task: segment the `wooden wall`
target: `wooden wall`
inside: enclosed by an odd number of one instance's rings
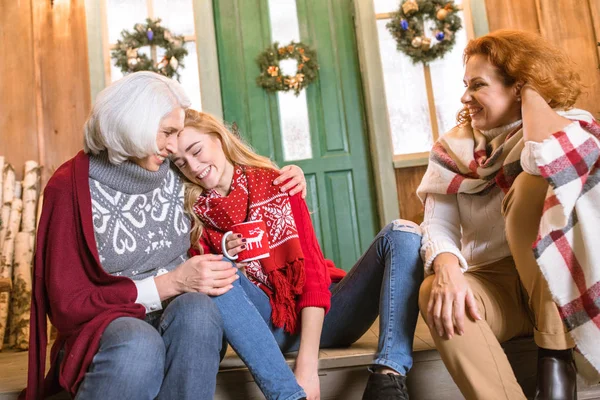
[[[0,1],[0,111],[0,155],[4,155],[7,161],[15,166],[18,178],[22,177],[22,169],[25,161],[32,159],[44,166],[43,177],[44,183],[55,169],[82,148],[82,127],[91,106],[87,51],[84,0],[54,0],[53,6],[50,0],[17,0],[13,1]]]
[[[423,206],[416,194],[416,190],[427,168],[426,164],[425,166],[421,166],[401,168],[396,169],[396,180],[398,191],[398,200],[400,208],[400,214],[401,218],[410,220],[419,223],[421,223],[423,219]]]
[[[552,43],[567,52],[577,65],[583,81],[586,86],[585,93],[581,96],[576,105],[593,113],[596,118],[600,118],[600,53],[597,44],[600,40],[600,0],[485,0],[490,32],[499,29],[505,28],[526,30],[539,33]]]

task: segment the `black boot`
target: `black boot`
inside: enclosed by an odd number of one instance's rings
[[[538,350],[537,377],[535,400],[577,400],[576,376],[576,372],[571,349],[565,350],[551,350],[540,348]]]
[[[362,399],[365,400],[408,400],[409,398],[406,383],[406,377],[401,375],[387,374],[371,373],[368,380]]]

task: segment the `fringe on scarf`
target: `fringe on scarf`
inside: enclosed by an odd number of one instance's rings
[[[302,293],[302,289],[305,282],[305,277],[303,261],[298,259],[286,264],[285,267],[271,271],[268,275],[269,280],[273,287],[273,292],[270,298],[272,313],[271,318],[275,326],[283,329],[289,333],[296,333],[298,328],[298,317],[296,309],[296,296]]]

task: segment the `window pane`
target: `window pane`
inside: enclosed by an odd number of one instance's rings
[[[114,44],[117,40],[121,38],[120,34],[123,29],[132,30],[136,23],[143,23],[147,17],[147,13],[146,0],[106,0],[107,19],[108,29],[109,43]]]
[[[154,17],[162,20],[161,25],[166,28],[168,28],[173,34],[189,36],[195,34],[194,23],[193,5],[192,0],[154,0]]]
[[[293,40],[296,41],[300,41],[299,27],[296,4],[296,0],[269,0],[269,8],[272,39],[273,41],[277,41],[284,45]]]
[[[433,144],[431,123],[423,69],[423,64],[413,64],[410,58],[397,50],[395,41],[385,26],[390,19],[377,21],[380,49],[381,53],[386,97],[391,128],[394,154],[405,154],[429,151]]]
[[[383,13],[395,12],[399,9],[401,0],[373,0],[374,2],[374,6],[375,12],[376,14]]]
[[[306,95],[304,89],[297,98],[292,92],[278,92],[279,115],[283,146],[284,160],[289,161],[311,158],[312,152]],[[288,44],[291,40],[300,41],[298,18],[295,0],[269,0],[269,6],[272,40],[284,45]],[[295,62],[282,62],[280,66],[284,74],[295,74],[296,67]]]
[[[196,43],[194,42],[188,42],[184,45],[188,51],[188,55],[184,59],[185,68],[178,70],[181,75],[180,82],[188,95],[192,103],[192,108],[201,112],[202,108],[200,93],[199,71],[198,66],[198,61]]]
[[[283,136],[283,144],[284,160],[289,161],[307,159],[312,158],[311,142],[309,132],[306,92],[304,89],[297,98],[292,92],[279,92],[278,96],[280,115],[280,123]]]
[[[460,13],[463,20],[463,28],[456,35],[456,41],[452,51],[448,53],[441,59],[435,61],[430,64],[431,77],[434,94],[439,131],[440,135],[452,129],[456,124],[456,116],[458,112],[462,107],[460,99],[465,89],[462,81],[463,79],[464,69],[462,59],[462,54],[467,42],[467,35],[464,27],[465,23],[462,10]],[[457,5],[462,2],[456,1]]]

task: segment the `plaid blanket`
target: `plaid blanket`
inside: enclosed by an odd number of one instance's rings
[[[600,371],[600,251],[593,251],[594,246],[600,239],[600,145],[600,125],[587,113],[580,110],[571,110],[560,114],[575,121],[560,132],[555,133],[542,143],[530,143],[540,173],[549,183],[537,240],[533,245],[534,254],[545,277],[565,325],[577,344],[578,349],[592,365],[596,371]],[[488,142],[483,134],[467,126],[457,127],[440,138],[431,151],[429,166],[417,193],[423,202],[428,193],[452,194],[461,193],[484,195],[497,185],[506,193],[522,169],[520,159],[524,146],[521,123],[517,122]],[[598,377],[588,374],[588,378],[594,379]]]
[[[533,246],[535,257],[547,281],[564,323],[577,344],[578,349],[596,370],[600,372],[600,251],[595,248],[600,239],[600,157],[600,125],[593,120],[575,122],[534,148],[534,155],[541,174],[549,183],[537,240]]]

